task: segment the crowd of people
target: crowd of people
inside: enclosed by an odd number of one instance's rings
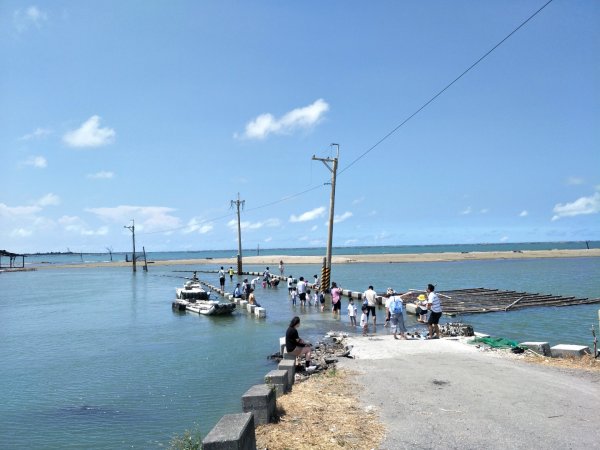
[[[331,311],[334,316],[341,316],[342,304],[342,289],[333,281],[329,289],[321,288],[318,275],[314,275],[311,284],[302,275],[296,280],[290,273],[286,281],[289,298],[293,306],[316,306],[324,313],[326,300],[325,295],[328,290],[331,300]],[[439,321],[442,315],[442,304],[433,284],[428,284],[427,289],[417,296],[415,303],[416,309],[417,322],[427,324],[428,328],[427,339],[440,339]],[[407,339],[407,331],[405,323],[407,297],[419,292],[408,291],[404,293],[399,293],[389,287],[384,295],[385,301],[385,312],[384,327],[389,328],[395,339]],[[377,310],[378,294],[370,284],[367,289],[361,295],[362,302],[359,309],[351,297],[348,302],[347,311],[349,322],[352,327],[360,326],[364,336],[369,333],[371,322],[374,331],[377,325]],[[267,266],[260,276],[254,278],[249,282],[246,277],[241,284],[237,283],[233,293],[233,297],[246,299],[252,304],[260,306],[256,301],[255,290],[261,283],[263,288],[277,287],[279,283],[279,277],[273,276]],[[222,266],[218,272],[220,285],[223,290],[227,273],[232,283],[235,272],[231,266],[227,272]],[[279,272],[283,277],[284,267],[284,262],[279,261]],[[360,322],[357,321],[360,312]]]

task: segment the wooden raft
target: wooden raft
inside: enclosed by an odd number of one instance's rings
[[[472,288],[470,289],[464,289],[444,291],[439,292],[444,313],[449,314],[460,314],[483,313],[502,311],[507,311],[531,307],[553,306],[558,307],[600,303],[600,298],[584,298],[568,297],[546,294],[511,291],[495,289],[479,288]],[[447,299],[445,296],[452,297]]]

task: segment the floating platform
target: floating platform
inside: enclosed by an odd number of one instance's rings
[[[465,314],[484,313],[515,310],[524,308],[553,306],[558,307],[600,303],[600,298],[583,298],[559,296],[555,295],[482,288],[465,289],[442,291],[437,291],[441,299],[444,314]],[[418,292],[408,298],[407,302],[412,302],[417,298]],[[414,312],[414,307],[408,308],[414,304],[408,303],[407,312]]]

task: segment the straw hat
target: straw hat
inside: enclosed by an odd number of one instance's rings
[[[426,300],[426,296],[424,294],[420,294],[417,298],[418,298],[418,300],[422,301]]]
[[[392,295],[394,294],[394,290],[390,287],[388,288],[387,289],[386,294],[388,295]]]

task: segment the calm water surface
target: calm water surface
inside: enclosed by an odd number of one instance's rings
[[[176,270],[202,269],[200,266],[150,267],[150,273],[138,272],[135,276],[126,268],[45,270],[0,275],[0,443],[2,448],[72,449],[159,448],[166,446],[172,436],[197,425],[204,435],[224,413],[241,412],[240,397],[250,386],[262,382],[264,375],[275,366],[266,357],[278,350],[278,341],[293,314],[302,315],[301,335],[315,341],[331,328],[351,331],[346,317],[334,320],[329,312],[320,314],[315,308],[293,309],[286,297],[287,288],[257,289],[257,300],[267,308],[268,319],[259,320],[239,311],[230,317],[214,318],[170,311],[175,288],[184,281]],[[478,261],[434,263],[335,265],[333,279],[345,288],[362,291],[371,283],[379,292],[390,286],[400,290],[423,287],[428,281],[437,284],[439,290],[474,287],[485,287],[588,297],[600,297],[600,258]],[[598,324],[598,305],[563,308],[535,308],[521,311],[463,316],[461,320],[493,335],[511,338],[591,345],[591,324]],[[320,268],[316,265],[296,265],[287,267],[292,274],[310,279]],[[216,274],[201,274],[203,279],[217,284]],[[245,270],[261,270],[265,267],[246,266]],[[412,317],[407,320],[408,326],[418,326]]]

